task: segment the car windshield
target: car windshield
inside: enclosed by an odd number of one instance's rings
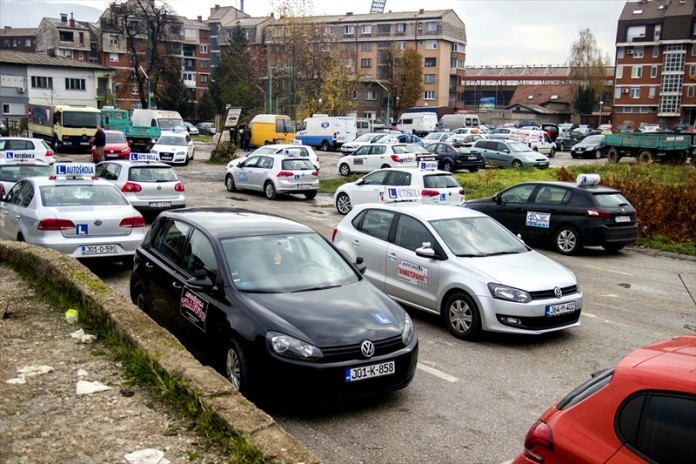
[[[427,134],[424,138],[424,140],[440,140],[440,138],[444,135],[441,133],[429,133],[431,134]]]
[[[520,142],[514,141],[506,143],[512,152],[527,152],[532,151],[528,146]]]
[[[594,136],[589,136],[583,139],[582,143],[585,144],[597,144],[601,143],[604,139],[604,135],[592,135]]]
[[[126,143],[126,139],[123,133],[118,132],[118,133],[107,132],[106,135],[106,143]]]
[[[163,130],[170,130],[180,128],[178,129],[187,130],[182,120],[179,119],[161,118],[157,120],[159,127]]]
[[[474,217],[472,218],[456,218],[436,220],[430,222],[452,253],[459,257],[482,257],[498,255],[523,253],[528,251],[527,247],[506,229],[490,217]]]
[[[311,162],[309,159],[304,158],[302,159],[282,159],[282,169],[290,171],[303,170],[308,170],[312,171],[316,170],[315,166]]]
[[[164,135],[159,138],[157,145],[186,146],[187,142],[185,137],[174,136],[168,135]]]
[[[114,185],[62,185],[58,184],[56,185],[48,185],[40,187],[41,200],[44,206],[48,207],[71,206],[104,206],[129,205],[128,201]]]
[[[603,207],[607,207],[627,206],[631,204],[628,201],[622,194],[618,193],[598,193],[593,195],[594,200],[597,205]]]
[[[418,145],[406,145],[404,146],[405,150],[404,153],[421,153],[432,154],[426,149]]]
[[[100,122],[101,114],[97,112],[80,112],[64,111],[62,114],[62,125],[66,128],[95,128]]]
[[[253,155],[274,154],[278,152],[280,150],[276,147],[272,147],[264,146],[258,148],[252,152],[249,156]]]
[[[129,180],[136,182],[169,182],[179,180],[173,169],[167,166],[139,166],[137,167],[132,167],[129,171]]]
[[[434,174],[430,175],[424,175],[424,188],[461,188],[460,184],[456,180],[452,175],[448,174]]]
[[[375,134],[364,134],[352,141],[355,142],[369,142],[374,138],[376,137]]]
[[[316,232],[308,233],[280,234],[233,238],[222,240],[221,244],[224,256],[231,274],[232,283],[239,291],[265,293],[283,293],[309,291],[342,286],[357,283],[360,279],[353,269],[327,241]]]
[[[33,165],[28,164],[24,165],[0,165],[0,181],[9,182],[16,182],[23,178],[33,176],[50,176],[53,172],[53,168],[48,165]]]

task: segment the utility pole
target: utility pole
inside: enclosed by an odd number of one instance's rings
[[[150,81],[149,77],[142,66],[142,65],[138,67],[141,73],[142,73],[145,78],[147,82],[147,101],[148,109],[151,109],[151,96]]]

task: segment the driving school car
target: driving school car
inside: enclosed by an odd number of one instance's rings
[[[28,177],[18,181],[0,201],[0,239],[21,241],[53,249],[76,258],[107,258],[121,261],[129,266],[137,246],[142,242],[145,232],[145,223],[142,215],[132,207],[117,187],[106,181],[94,177],[96,167],[91,163],[55,163],[53,175]]]

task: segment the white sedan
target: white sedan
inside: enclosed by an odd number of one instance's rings
[[[347,176],[354,172],[370,172],[379,169],[396,167],[413,168],[417,167],[416,153],[406,144],[374,143],[370,143],[362,146],[352,153],[339,159],[337,163],[339,173],[343,176]]]
[[[186,165],[195,157],[194,148],[194,143],[188,133],[167,133],[160,136],[150,152],[158,157],[159,161],[175,164],[182,164]]]

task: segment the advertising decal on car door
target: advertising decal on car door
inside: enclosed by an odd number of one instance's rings
[[[413,263],[400,259],[398,262],[398,278],[403,281],[421,288],[427,288],[428,274],[428,268],[415,263]]]
[[[188,288],[183,288],[180,302],[181,306],[180,311],[182,316],[194,325],[204,332],[206,332],[206,321],[209,302],[203,299]]]
[[[531,227],[550,228],[550,220],[551,214],[549,213],[538,212],[528,211],[526,217],[526,225]]]

